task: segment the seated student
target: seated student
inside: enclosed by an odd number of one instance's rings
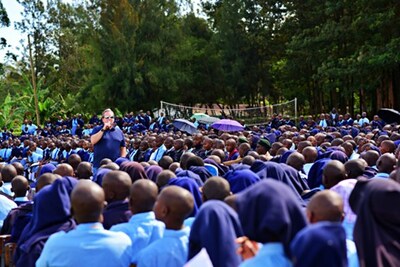
[[[372,267],[373,266],[400,266],[400,228],[399,224],[400,218],[400,214],[398,211],[398,204],[400,200],[400,185],[394,181],[387,179],[359,179],[350,196],[349,201],[351,207],[357,217],[353,235],[356,245],[360,263],[360,266]]]
[[[168,185],[169,180],[173,178],[176,178],[176,174],[173,172],[169,170],[164,170],[157,176],[156,180],[156,184],[160,192],[164,186]]]
[[[178,178],[173,178],[168,181],[168,185],[172,185],[181,187],[185,189],[190,192],[193,197],[194,201],[194,206],[191,213],[190,213],[188,217],[195,217],[202,203],[202,199],[200,189],[199,187],[193,179],[186,177],[176,177]]]
[[[47,266],[72,266],[76,267],[83,266],[94,266],[98,267],[107,266],[118,266],[125,267],[130,265],[131,255],[131,247],[132,243],[128,236],[123,233],[112,232],[104,229],[101,224],[102,220],[102,210],[104,206],[105,198],[104,192],[97,184],[87,180],[80,180],[74,189],[71,194],[71,205],[74,218],[78,224],[77,228],[67,233],[63,231],[57,233],[51,236],[45,245],[42,253],[36,263],[36,267]]]
[[[132,183],[140,179],[148,179],[144,167],[140,164],[141,163],[128,161],[121,164],[120,169],[122,171],[126,172],[130,176]]]
[[[158,195],[158,189],[155,183],[149,180],[142,179],[137,181],[131,186],[129,203],[132,216],[128,222],[119,224],[112,226],[110,230],[118,232],[118,231],[123,232],[129,236],[132,242],[132,253],[133,257],[131,263],[137,264],[137,254],[143,249],[153,242],[161,238],[164,232],[165,226],[163,222],[156,220],[155,215],[153,211],[153,207]]]
[[[145,171],[147,176],[151,181],[156,182],[156,179],[158,175],[163,169],[163,168],[157,165],[152,165],[145,169]],[[164,156],[160,161],[161,161],[168,156]]]
[[[158,197],[154,207],[155,217],[163,222],[164,222],[166,227],[163,238],[160,239],[154,242],[140,252],[137,258],[137,267],[148,266],[158,267],[162,266],[177,267],[181,267],[186,263],[188,255],[189,237],[190,228],[184,227],[183,223],[185,219],[192,211],[194,204],[193,196],[185,189],[175,186],[168,186],[162,190]]]
[[[21,205],[16,208],[12,209],[7,216],[5,220],[2,228],[0,234],[11,234],[10,242],[16,243],[18,241],[21,234],[27,224],[28,224],[32,217],[33,203],[34,202],[30,201]],[[56,179],[60,178],[59,176],[51,173],[46,173],[38,177],[36,184],[36,194],[46,185],[53,183]]]
[[[14,162],[10,164],[13,165],[15,168],[17,172],[17,175],[21,175],[24,176],[24,169],[23,165],[19,162]]]
[[[0,228],[4,226],[3,225],[4,221],[8,214],[11,210],[17,207],[17,206],[14,201],[12,201],[10,197],[2,194],[0,194]],[[1,174],[0,176],[0,184],[1,182]]]
[[[9,196],[13,196],[13,194],[11,190],[11,182],[13,178],[17,176],[17,171],[13,165],[11,164],[6,164],[1,170],[2,184],[0,188],[0,191],[5,194]]]
[[[168,170],[170,166],[174,161],[173,160],[170,156],[163,156],[158,163],[159,167],[160,167],[164,170]]]
[[[271,179],[265,179],[252,185],[243,191],[224,200],[231,205],[238,213],[242,226],[243,232],[245,236],[238,239],[237,242],[241,245],[239,252],[246,260],[239,266],[292,266],[289,257],[289,244],[297,233],[306,226],[307,222],[301,207],[295,194],[290,188],[281,182]],[[263,244],[261,248],[256,255],[257,245],[256,241]],[[248,259],[250,254],[254,258]]]
[[[322,182],[325,189],[329,189],[337,184],[341,181],[347,179],[347,174],[345,169],[344,164],[337,160],[330,160],[325,166],[323,170],[323,173]]]
[[[336,185],[329,190],[331,190],[337,193],[342,197],[344,206],[344,212],[345,216],[343,221],[342,224],[345,229],[346,233],[346,238],[349,240],[353,240],[353,231],[357,216],[355,214],[352,210],[349,203],[349,198],[352,191],[357,181],[356,179],[347,179],[340,182]]]
[[[132,183],[131,179],[127,173],[117,170],[113,170],[104,175],[102,182],[102,186],[104,191],[107,204],[103,212],[103,225],[105,229],[110,229],[114,225],[121,223],[128,222],[132,214],[129,208],[129,204],[128,200],[130,187],[131,187]]]
[[[395,155],[388,153],[385,154],[381,155],[377,161],[376,166],[378,170],[378,173],[373,177],[376,178],[381,178],[385,179],[389,178],[390,173],[395,169],[396,161]]]
[[[80,163],[79,164],[77,168],[76,173],[78,179],[91,179],[93,175],[92,168],[92,164],[88,162],[84,161]]]
[[[315,147],[311,146],[307,146],[307,147],[303,149],[302,154],[303,155],[305,160],[305,164],[303,165],[303,169],[307,177],[312,166],[317,159],[318,155],[317,149]]]
[[[313,225],[306,228],[299,232],[292,244],[292,253],[295,258],[295,266],[359,266],[357,256],[356,248],[354,242],[350,240],[346,240],[346,236],[344,228],[341,223],[344,218],[344,202],[340,195],[331,190],[325,190],[317,193],[312,197],[307,207],[306,215],[309,221]]]
[[[227,180],[221,177],[210,177],[204,184],[201,191],[202,191],[202,197],[203,203],[209,200],[217,200],[224,201],[224,199],[232,194],[231,189],[230,191],[230,186]]]
[[[192,226],[189,239],[189,259],[190,259],[197,255],[202,248],[206,248],[214,267],[223,267],[238,266],[241,262],[241,258],[236,252],[237,247],[235,243],[236,238],[243,236],[240,222],[237,213],[230,207],[222,201],[214,200],[208,200],[200,209]],[[220,177],[212,177],[216,179]]]
[[[77,154],[71,154],[68,158],[67,163],[72,166],[72,167],[74,170],[74,172],[76,172],[78,165],[82,162],[81,157]]]
[[[250,170],[244,170],[246,169],[242,170],[231,170],[227,172],[224,176],[225,178],[229,183],[232,193],[238,193],[242,191],[253,184],[257,183],[261,180],[255,173]]]
[[[208,171],[204,165],[204,162],[202,158],[198,156],[192,156],[187,160],[186,165],[187,170],[189,170],[193,172],[198,175],[199,175],[200,179],[204,182],[210,177],[212,176],[210,172]]]
[[[62,164],[58,164],[56,168],[53,172],[53,173],[61,176],[62,177],[66,177],[66,176],[70,177],[74,177],[75,175],[74,168],[73,170],[72,166],[66,163],[60,163]]]
[[[23,176],[18,175],[13,178],[11,183],[12,185],[11,190],[14,194],[14,202],[19,206],[28,202],[30,201],[27,197],[27,192],[28,192],[30,188],[28,180]]]
[[[26,267],[35,266],[35,262],[39,257],[46,242],[51,234],[61,231],[69,231],[75,228],[76,225],[71,216],[70,193],[77,182],[76,178],[64,177],[54,181],[50,186],[46,186],[35,196],[33,210],[33,216],[30,222],[25,228],[17,244],[17,248],[14,257],[14,261],[17,267]]]

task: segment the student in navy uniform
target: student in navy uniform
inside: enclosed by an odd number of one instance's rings
[[[129,195],[129,191],[132,184],[132,181],[129,175],[125,172],[117,170],[106,173],[102,180],[102,186],[105,193],[105,197],[108,205],[104,208],[103,215],[103,225],[105,229],[110,229],[114,225],[127,222],[132,215],[131,211],[129,209],[129,203],[128,199]]]

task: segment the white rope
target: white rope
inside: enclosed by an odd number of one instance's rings
[[[264,106],[255,107],[251,108],[236,108],[238,109],[232,108],[234,109],[227,107],[225,104],[224,109],[223,109],[197,107],[195,106],[187,106],[175,104],[163,101],[161,101],[161,109],[165,109],[165,107],[163,106],[167,105],[181,109],[193,109],[202,111],[206,111],[213,110],[218,111],[225,110],[225,109],[231,111],[247,111],[258,110],[266,108],[272,108],[286,105],[296,101],[296,99],[295,99],[282,103]]]

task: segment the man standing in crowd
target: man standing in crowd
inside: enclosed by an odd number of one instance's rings
[[[91,142],[94,146],[94,159],[93,163],[94,171],[100,167],[100,161],[105,158],[108,158],[114,161],[119,157],[126,157],[126,148],[124,136],[123,132],[119,128],[114,126],[114,112],[110,109],[105,109],[102,113],[102,125],[95,127],[92,132],[91,138]]]

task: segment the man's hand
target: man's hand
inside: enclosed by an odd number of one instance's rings
[[[110,121],[106,121],[108,122],[104,123],[103,129],[104,131],[107,130],[111,129],[113,125],[112,124]]]

